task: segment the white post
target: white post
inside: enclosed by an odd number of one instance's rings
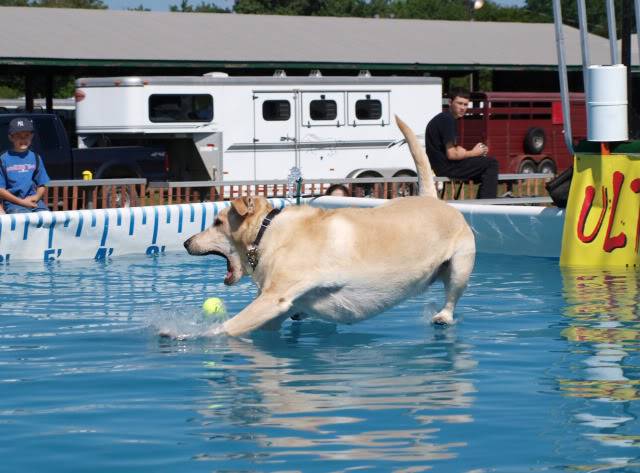
[[[619,64],[619,58],[617,42],[617,33],[615,19],[615,9],[614,0],[606,0],[606,9],[608,25],[609,41],[610,45],[611,59],[611,65]]]

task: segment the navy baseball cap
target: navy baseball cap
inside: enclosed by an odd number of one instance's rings
[[[34,130],[33,124],[31,120],[27,118],[16,118],[10,121],[8,132],[10,134],[24,131],[33,132]]]

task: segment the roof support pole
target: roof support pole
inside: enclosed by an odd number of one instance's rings
[[[611,65],[619,64],[618,50],[617,43],[617,36],[615,16],[615,11],[614,0],[606,0],[606,8],[608,27],[609,38],[611,58]]]
[[[53,74],[48,71],[45,77],[46,83],[45,87],[46,87],[45,95],[46,107],[46,113],[53,113]]]
[[[480,73],[477,69],[472,71],[472,77],[471,84],[472,86],[471,91],[479,91],[480,89]]]
[[[588,28],[586,12],[585,0],[577,0],[579,28],[580,32],[583,74],[583,87],[585,92],[589,90],[588,69],[590,65],[590,60],[588,36]]]
[[[632,43],[631,39],[633,26],[633,13],[632,0],[622,0],[622,17],[621,40],[621,61],[627,68],[627,98],[628,108],[627,106],[629,130],[631,137],[638,137],[638,121],[637,92],[634,93],[634,89],[632,79]]]
[[[553,9],[555,30],[558,61],[558,70],[561,96],[562,100],[563,122],[565,143],[570,154],[574,155],[572,133],[570,111],[569,95],[565,54],[565,45],[563,29],[561,5],[560,0],[553,0]]]
[[[33,89],[34,87],[33,80],[33,76],[31,70],[27,68],[25,75],[25,90],[24,88],[25,96],[25,103],[24,107],[26,112],[33,112],[34,106],[34,93]]]
[[[639,64],[640,62],[640,29],[638,25],[640,24],[640,0],[635,0],[635,17],[636,33],[636,37],[638,42],[638,46]]]

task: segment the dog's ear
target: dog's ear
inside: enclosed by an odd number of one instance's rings
[[[234,209],[240,216],[244,216],[248,214],[250,215],[255,212],[255,203],[253,197],[249,196],[244,196],[244,197],[236,199],[231,202],[231,205]]]

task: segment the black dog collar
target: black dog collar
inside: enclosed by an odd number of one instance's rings
[[[263,220],[261,226],[255,239],[253,243],[249,248],[247,252],[247,259],[253,270],[257,267],[258,261],[258,247],[264,233],[276,215],[280,213],[280,209],[273,208],[267,215]]]

